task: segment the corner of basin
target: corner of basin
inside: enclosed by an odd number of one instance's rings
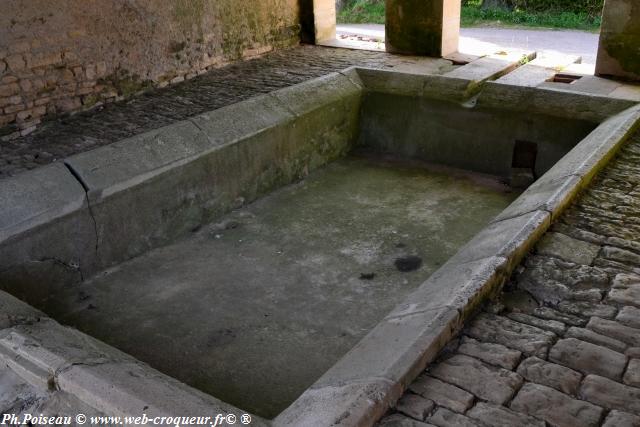
[[[347,98],[361,95],[362,89],[357,85],[347,76],[339,72],[334,72],[324,76],[271,92],[271,96],[278,100],[293,114],[297,117],[302,117],[325,106],[340,103]]]
[[[31,229],[53,222],[60,218],[67,216],[86,208],[87,204],[84,188],[60,161],[52,164],[0,180],[0,244]]]
[[[538,209],[508,218],[495,218],[456,254],[461,263],[494,257],[507,259],[507,270],[513,269],[551,225],[551,213]]]
[[[551,221],[554,221],[571,203],[583,188],[583,177],[579,175],[573,174],[561,176],[547,176],[546,174],[528,188],[514,201],[504,210],[492,220],[496,222],[524,215],[538,210],[547,211],[551,216]]]
[[[366,381],[356,382],[339,385],[328,385],[316,388],[309,388],[290,406],[273,420],[272,425],[276,427],[314,427],[328,425],[342,427],[373,425],[393,404],[401,396],[402,390],[399,386],[391,383],[387,379],[371,379]]]

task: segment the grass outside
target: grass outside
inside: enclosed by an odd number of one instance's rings
[[[485,9],[481,8],[481,0],[471,0],[462,7],[461,20],[461,26],[466,27],[489,26],[512,26],[546,28],[575,29],[590,31],[597,31],[600,27],[601,17],[592,17],[585,13],[566,12],[560,11],[536,12],[528,12],[523,10]],[[367,0],[358,0],[338,14],[338,23],[372,23],[385,24],[385,9],[384,2]]]

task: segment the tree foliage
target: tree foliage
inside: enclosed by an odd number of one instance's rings
[[[496,8],[500,8],[512,10],[520,10],[528,12],[570,12],[578,14],[582,13],[592,17],[601,16],[604,0],[463,0],[463,5],[472,5],[480,3],[484,9]]]

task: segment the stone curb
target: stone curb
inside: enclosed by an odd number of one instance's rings
[[[527,87],[503,83],[497,81],[484,84],[476,105],[484,108],[505,109],[526,113],[533,111],[544,114],[561,117],[573,120],[577,119],[592,122],[599,123],[637,104],[633,101],[617,99],[604,96],[556,90],[548,88]]]
[[[37,322],[22,324],[0,331],[0,359],[28,382],[42,390],[60,390],[71,394],[90,406],[106,414],[120,416],[140,416],[144,413],[150,417],[159,416],[210,416],[217,413],[235,415],[238,419],[246,412],[187,386],[155,370],[120,351],[74,329],[62,326],[49,318],[43,317]],[[258,417],[252,416],[255,425],[267,425]]]

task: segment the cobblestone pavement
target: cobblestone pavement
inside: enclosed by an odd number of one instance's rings
[[[640,426],[640,131],[574,205],[552,227],[513,275],[498,301],[491,303],[465,326],[461,334],[446,347],[435,362],[413,383],[398,404],[396,410],[381,421],[380,426],[539,426],[578,427],[601,426],[611,427]]]
[[[261,94],[266,93],[355,65],[374,67],[395,67],[412,59],[380,52],[338,49],[306,45],[295,48],[273,52],[256,59],[240,62],[208,72],[188,81],[172,86],[152,91],[126,101],[106,105],[91,111],[43,123],[34,133],[16,140],[0,142],[0,178],[12,175],[85,151],[212,110]],[[437,74],[452,69],[449,61],[426,58],[422,60],[431,73]]]

